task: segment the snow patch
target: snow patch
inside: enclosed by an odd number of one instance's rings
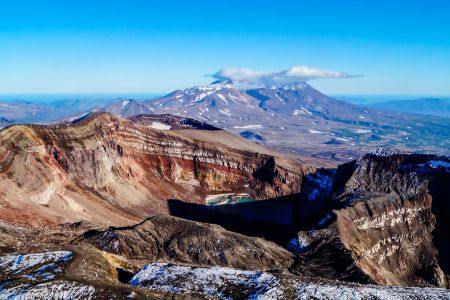
[[[154,263],[148,265],[131,279],[130,283],[131,285],[143,287],[163,292],[168,292],[176,294],[188,294],[205,297],[216,297],[220,299],[230,299],[223,292],[224,288],[238,292],[244,292],[249,294],[244,298],[253,299],[281,299],[283,294],[279,287],[279,283],[277,278],[269,273],[261,272],[245,271],[224,267],[196,268],[185,266],[177,266],[164,263]]]
[[[154,129],[163,130],[170,130],[172,126],[158,122],[154,122],[153,121],[151,125],[148,126]]]
[[[278,101],[283,102],[281,103],[285,104],[285,101],[277,94],[274,95],[280,100]]]
[[[217,97],[221,99],[223,101],[228,105],[229,104],[225,97],[221,94],[217,94]]]
[[[219,109],[219,111],[223,114],[230,116],[232,116],[232,115],[229,111],[225,109],[226,110]]]
[[[336,137],[336,141],[337,140],[345,142],[348,142],[349,140],[345,138]]]
[[[367,133],[371,133],[372,131],[373,130],[363,129],[358,129],[360,128],[356,129],[356,133],[363,134]]]
[[[301,109],[295,110],[294,109],[293,115],[296,116],[301,115],[299,114],[304,115],[312,115],[312,112],[311,112],[305,108],[303,107],[299,108]]]
[[[355,284],[346,286],[342,284],[314,283],[301,281],[297,281],[293,283],[294,290],[295,288],[296,299],[302,300],[311,299],[353,299],[357,300],[362,299],[386,299],[393,300],[416,299],[448,299],[450,292],[445,289],[426,288],[390,287],[371,285],[363,285]]]
[[[236,102],[240,101],[241,102],[247,102],[247,101],[246,99],[242,99],[234,96],[229,93],[228,94],[229,98],[230,98]]]
[[[312,129],[308,129],[308,132],[312,134],[321,134],[324,132],[316,130]]]
[[[386,157],[394,155],[407,154],[409,153],[407,152],[401,151],[397,149],[389,148],[378,147],[374,149],[369,150],[369,154],[381,157]]]
[[[258,124],[254,124],[252,125],[236,126],[234,126],[234,128],[239,129],[258,129],[263,128],[263,126]]]
[[[318,225],[322,226],[323,225],[329,220],[330,220],[332,216],[333,215],[329,214],[327,215],[322,219],[318,222]]]
[[[411,288],[357,284],[340,282],[320,281],[307,281],[298,277],[275,275],[266,272],[246,271],[222,267],[193,267],[172,265],[164,263],[153,263],[148,265],[131,279],[130,284],[135,286],[163,292],[205,299],[393,299],[397,300],[404,299],[449,299],[450,292],[446,289],[438,288]]]
[[[91,112],[87,112],[85,113],[84,113],[78,116],[74,117],[68,119],[69,122],[73,122],[74,121],[82,118],[88,115]],[[93,110],[94,113],[97,110]]]
[[[16,300],[27,299],[74,299],[92,299],[94,295],[95,291],[94,287],[73,282],[63,281],[56,281],[34,285],[24,284],[10,288],[6,288],[0,291],[0,299]]]
[[[315,201],[323,197],[327,196],[331,193],[333,186],[334,178],[336,170],[333,170],[328,172],[320,170],[315,173],[307,176],[305,178],[310,186],[310,190],[308,196],[309,201]]]
[[[55,252],[38,253],[34,254],[16,255],[8,255],[0,257],[0,269],[3,274],[17,274],[25,272],[39,265],[44,265],[44,267],[56,263],[69,261],[72,257],[72,252],[68,251],[53,251]]]

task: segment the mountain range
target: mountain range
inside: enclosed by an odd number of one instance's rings
[[[412,113],[419,114],[431,115],[449,118],[450,116],[450,100],[435,98],[419,98],[421,99],[406,100],[388,101],[384,102],[380,102],[369,105],[376,109],[380,109],[388,111],[392,111]]]
[[[74,119],[83,114],[99,110],[105,111],[107,108],[116,114],[121,109],[114,107],[124,102],[114,97],[81,97],[73,96],[73,98],[65,98],[60,100],[42,101],[42,99],[35,101],[30,100],[0,101],[0,128],[15,123],[23,123],[28,124],[35,123],[46,124],[55,123],[69,119]],[[131,111],[136,103],[131,103],[127,108]],[[141,112],[136,110],[136,114]]]
[[[312,157],[323,160],[346,161],[358,156],[374,147],[381,146],[399,148],[416,151],[439,153],[448,153],[450,130],[450,120],[441,118],[404,113],[389,112],[352,104],[334,99],[325,95],[306,83],[302,82],[279,87],[242,90],[238,88],[230,80],[176,91],[159,99],[144,102],[155,113],[168,113],[195,118],[205,121],[281,152]]]
[[[94,101],[72,100],[64,100],[43,104],[27,102],[14,103],[8,102],[2,103],[0,107],[1,127],[16,123],[37,123],[46,124],[70,121],[82,115],[95,111],[109,112],[120,117],[129,117],[141,114],[171,114],[200,120],[234,133],[284,154],[324,161],[331,163],[346,162],[378,146],[390,147],[413,151],[448,154],[450,131],[450,119],[420,114],[425,113],[445,115],[445,101],[437,100],[419,100],[420,104],[404,102],[367,107],[353,104],[326,96],[305,82],[267,88],[242,89],[239,85],[229,80],[215,82],[209,85],[199,86],[173,92],[163,97],[142,102],[132,99],[98,99]]]

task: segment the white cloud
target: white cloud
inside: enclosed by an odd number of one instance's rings
[[[286,70],[275,72],[267,72],[254,70],[246,68],[225,68],[212,75],[213,78],[220,80],[231,80],[236,83],[254,86],[263,86],[268,87],[284,85],[292,83],[309,81],[310,80],[320,78],[345,78],[356,77],[356,76],[336,71],[327,70],[312,68],[304,66],[295,66]]]

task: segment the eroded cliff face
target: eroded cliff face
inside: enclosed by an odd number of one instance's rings
[[[245,191],[257,198],[265,198],[292,193],[299,190],[302,176],[308,169],[295,162],[289,163],[284,159],[265,154],[235,149],[218,143],[210,143],[206,140],[197,140],[183,135],[183,130],[158,130],[140,120],[139,124],[107,114],[96,114],[73,124],[56,126],[11,126],[0,132],[0,201],[2,208],[0,218],[21,223],[58,223],[83,219],[96,223],[119,225],[137,221],[151,213],[167,211],[166,198],[176,198],[191,202],[202,203],[205,195],[212,192],[227,191]],[[207,131],[206,135],[221,131],[216,130]],[[26,208],[23,214],[17,212]]]
[[[341,237],[347,248],[351,250],[360,268],[379,283],[391,285],[431,285],[448,287],[448,273],[444,271],[447,267],[446,261],[441,259],[448,255],[447,249],[450,242],[450,237],[441,224],[448,219],[449,188],[450,178],[446,165],[448,161],[432,156],[399,154],[387,156],[373,155],[369,154],[359,160],[353,173],[340,196],[340,200],[350,206],[337,211],[337,220]],[[435,210],[436,206],[445,206],[439,211]],[[438,185],[440,190],[434,187]]]
[[[341,257],[349,250],[355,265],[377,283],[387,285],[449,287],[450,213],[450,162],[448,158],[429,155],[405,154],[394,152],[378,151],[364,156],[356,161],[343,165],[334,171],[320,171],[307,177],[302,188],[304,199],[311,207],[322,208],[299,213],[309,222],[291,245],[305,264],[319,251],[338,249]],[[347,250],[336,248],[335,238],[338,238]],[[351,269],[353,262],[348,260],[347,267]],[[321,263],[325,265],[328,260],[323,257]],[[335,273],[343,266],[334,267]],[[321,232],[328,232],[325,237]],[[298,268],[302,270],[304,266]]]

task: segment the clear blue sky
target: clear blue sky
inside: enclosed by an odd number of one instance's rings
[[[276,71],[299,65],[364,75],[359,78],[313,80],[311,84],[328,93],[357,94],[399,94],[450,95],[450,0],[407,1],[281,1],[161,1],[113,0],[41,1],[0,0],[0,93],[99,92],[163,92],[209,82],[206,76],[226,67],[246,67],[259,70]]]

